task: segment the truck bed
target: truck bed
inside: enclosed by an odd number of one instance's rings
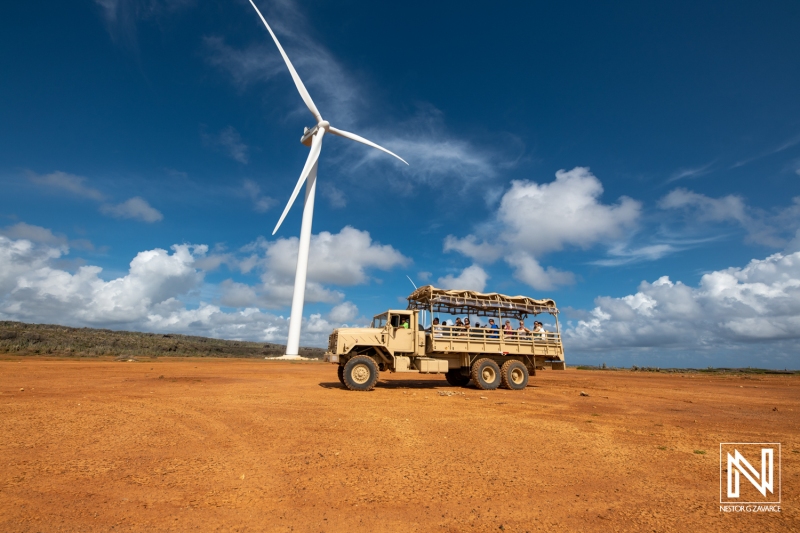
[[[559,360],[563,360],[563,348],[560,334],[551,332],[529,333],[515,331],[507,332],[498,329],[478,328],[467,329],[454,326],[433,326],[433,332],[426,332],[426,353],[434,357],[443,353],[497,353],[513,355],[529,355],[542,356]]]

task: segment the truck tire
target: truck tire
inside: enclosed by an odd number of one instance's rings
[[[474,363],[472,367],[471,376],[472,380],[479,389],[486,390],[494,390],[498,388],[501,382],[500,367],[491,359],[487,358],[483,358]]]
[[[512,390],[522,390],[528,385],[529,374],[527,369],[524,364],[517,360],[509,360],[504,363],[501,370],[501,382],[503,387]]]
[[[445,373],[445,377],[447,381],[451,386],[458,387],[464,387],[469,383],[470,377],[462,375],[460,369],[453,369]]]
[[[344,376],[344,366],[340,365],[338,366],[337,367],[337,376],[339,380],[342,385],[345,385]]]
[[[374,360],[368,356],[360,355],[351,358],[343,367],[343,380],[344,384],[349,390],[356,391],[368,391],[373,389],[377,381],[379,373],[377,365]]]

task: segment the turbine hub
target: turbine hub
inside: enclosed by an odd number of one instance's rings
[[[321,128],[327,129],[330,125],[329,121],[325,120],[323,120],[318,123],[318,127]]]

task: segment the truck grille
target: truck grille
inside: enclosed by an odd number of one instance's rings
[[[336,353],[337,347],[338,337],[338,333],[339,332],[335,331],[330,335],[329,339],[329,343],[328,350],[331,353]]]

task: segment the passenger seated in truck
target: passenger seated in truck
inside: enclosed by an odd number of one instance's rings
[[[538,340],[545,340],[547,333],[543,328],[542,322],[538,321],[534,322],[533,337]]]
[[[463,325],[463,331],[461,335],[464,336],[470,336],[471,332],[470,320],[467,316],[464,320]]]
[[[519,335],[521,339],[529,338],[529,335],[532,331],[525,327],[524,322],[523,320],[519,320],[519,326],[517,329],[517,335]]]
[[[494,320],[490,318],[488,322],[489,322],[488,328],[492,330],[499,330],[499,325],[495,324]],[[496,331],[492,331],[489,335],[490,340],[491,339],[498,339],[499,337],[499,331],[495,332]]]
[[[506,320],[504,324],[503,331],[504,336],[508,337],[512,337],[515,333],[512,328],[510,321],[511,320]]]
[[[451,331],[451,336],[461,336],[464,334],[462,333],[464,325],[460,317],[457,317],[454,325]]]
[[[409,320],[407,317],[403,317],[402,320],[402,324],[401,322],[400,328],[409,329],[410,327]]]

